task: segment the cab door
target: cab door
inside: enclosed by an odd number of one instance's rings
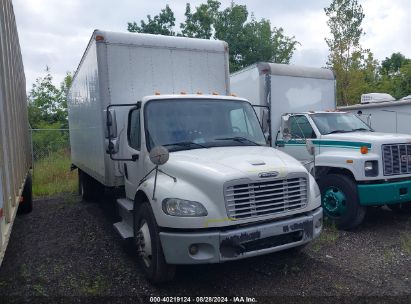
[[[124,146],[124,150],[123,155],[125,159],[130,159],[134,158],[136,161],[123,161],[120,168],[123,173],[125,182],[125,190],[128,198],[136,192],[138,186],[140,181],[144,176],[144,164],[143,153],[141,153],[142,147],[142,120],[141,107],[130,110],[128,117],[127,128],[127,136],[126,141],[123,146]]]
[[[282,145],[276,146],[281,150],[299,160],[302,164],[306,164],[312,162],[313,156],[308,152],[306,144],[307,139],[314,140],[317,136],[307,117],[304,115],[291,115],[289,118],[289,123],[291,138],[288,142],[280,141]]]

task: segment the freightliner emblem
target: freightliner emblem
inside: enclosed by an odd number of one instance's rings
[[[259,177],[261,178],[265,178],[276,177],[279,175],[279,172],[273,171],[269,172],[265,172],[259,173]]]

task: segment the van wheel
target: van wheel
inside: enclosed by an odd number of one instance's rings
[[[175,274],[176,265],[171,265],[166,263],[160,241],[158,227],[156,223],[154,215],[151,208],[147,202],[146,202],[135,208],[134,217],[134,238],[138,256],[137,256],[140,267],[142,268],[146,277],[151,283],[156,284],[166,282],[172,280]]]
[[[28,174],[23,190],[22,195],[22,200],[19,205],[18,209],[18,213],[21,214],[26,214],[31,212],[33,208],[32,191],[32,178],[30,174]]]
[[[78,172],[78,177],[79,193],[81,196],[83,200],[97,200],[101,198],[103,196],[104,192],[104,186],[87,174],[79,169]]]
[[[356,227],[361,224],[365,216],[366,210],[365,206],[360,206],[357,190],[357,185],[350,177],[339,174],[330,174],[321,178],[318,183],[321,191],[321,201],[324,213],[328,217],[335,223],[338,229],[348,230]]]
[[[404,202],[406,203],[394,204],[386,205],[393,211],[400,214],[400,213],[405,214],[411,214],[411,202]]]

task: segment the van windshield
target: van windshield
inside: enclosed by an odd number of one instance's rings
[[[315,114],[310,114],[311,117],[322,135],[337,133],[343,133],[361,131],[372,132],[373,130],[364,122],[360,118],[354,114],[350,113],[317,113]]]
[[[145,107],[145,119],[147,146],[148,150],[159,145],[165,146],[171,151],[214,147],[223,146],[243,146],[266,145],[266,141],[253,108],[250,104],[244,101],[236,101],[219,99],[184,99],[182,100],[169,99],[165,100],[157,100],[149,101]]]

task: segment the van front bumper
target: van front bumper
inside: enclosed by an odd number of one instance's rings
[[[411,179],[406,181],[391,182],[376,184],[362,184],[358,185],[358,190],[360,205],[366,206],[377,205],[394,204],[407,202],[411,201]]]
[[[194,264],[217,263],[245,258],[274,252],[302,245],[307,243],[318,237],[322,229],[322,208],[320,207],[302,216],[273,222],[265,223],[247,227],[224,231],[209,230],[205,232],[160,232],[160,238],[166,262],[170,264]]]

